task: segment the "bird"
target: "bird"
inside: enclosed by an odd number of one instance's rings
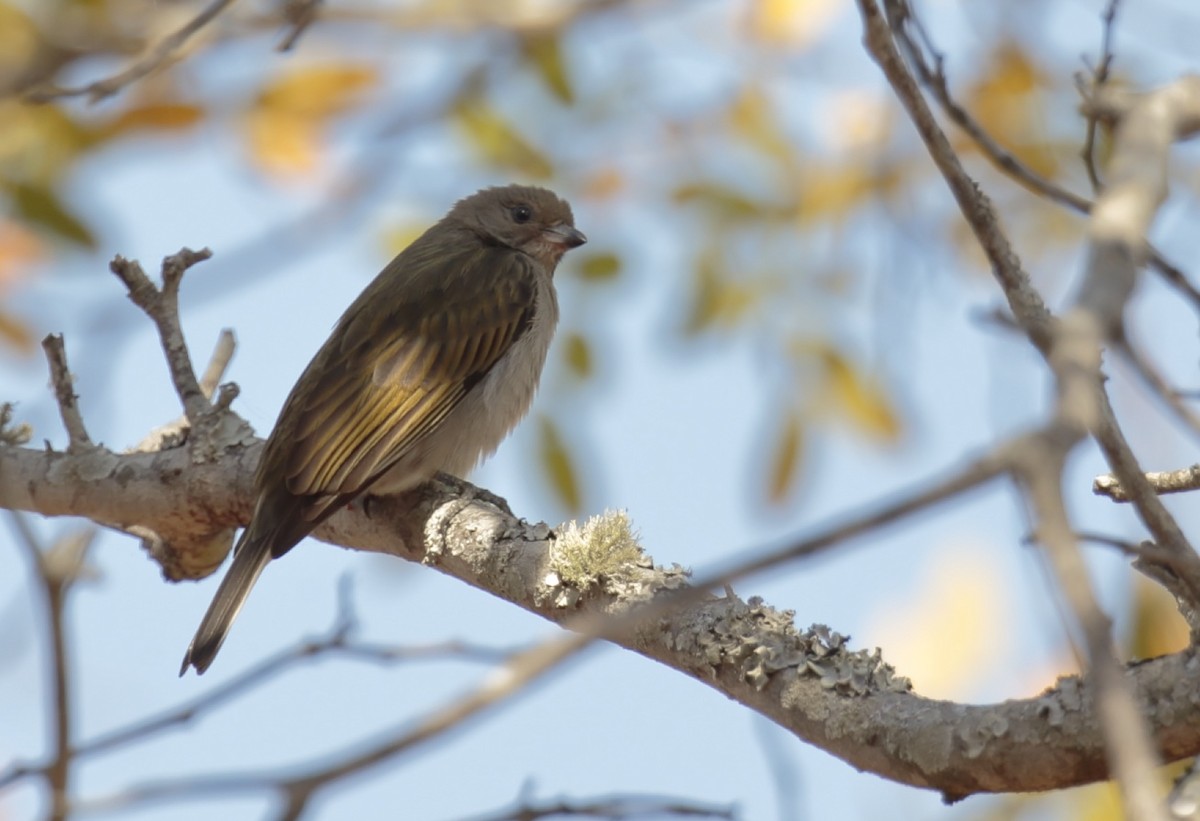
[[[494,451],[530,408],[559,316],[553,275],[565,252],[588,241],[575,226],[570,204],[545,188],[520,185],[485,188],[462,199],[383,268],[351,304],[294,385],[265,444],[254,480],[256,498],[251,519],[234,547],[232,561],[184,656],[180,676],[192,666],[201,675],[209,668],[257,579],[272,559],[281,557],[327,518],[360,496],[393,494],[417,486],[440,471],[461,476]]]

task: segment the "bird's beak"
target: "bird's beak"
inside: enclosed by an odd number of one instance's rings
[[[586,243],[587,239],[583,232],[562,222],[545,229],[542,233],[546,241],[554,244],[561,245],[567,248],[576,248]]]

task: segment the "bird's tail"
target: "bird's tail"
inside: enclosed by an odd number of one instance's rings
[[[232,564],[224,577],[187,650],[180,671],[181,677],[191,665],[199,674],[203,674],[212,663],[251,590],[258,578],[272,558],[269,539],[253,537],[248,529],[234,550]]]

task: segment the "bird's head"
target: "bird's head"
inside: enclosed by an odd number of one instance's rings
[[[548,189],[519,185],[484,189],[458,202],[448,217],[462,221],[486,242],[502,245],[525,253],[537,260],[552,272],[565,252],[586,243],[586,236],[576,228],[569,204]]]

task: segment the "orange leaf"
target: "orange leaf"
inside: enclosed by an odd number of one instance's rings
[[[378,77],[375,67],[331,64],[310,66],[294,70],[274,80],[262,90],[256,104],[258,108],[285,111],[309,120],[325,120],[360,103],[363,93],[376,84]]]
[[[22,355],[30,355],[35,351],[34,335],[31,329],[22,321],[11,315],[0,311],[0,339],[13,347]]]
[[[285,112],[262,110],[252,112],[246,117],[245,125],[250,151],[257,162],[266,172],[281,176],[296,176],[313,172],[318,166],[324,151],[324,142],[319,129],[307,118],[293,116]]]
[[[153,103],[127,109],[100,129],[102,138],[110,138],[127,132],[143,130],[152,130],[163,131],[188,129],[200,122],[205,114],[204,109],[199,105],[164,103]]]

